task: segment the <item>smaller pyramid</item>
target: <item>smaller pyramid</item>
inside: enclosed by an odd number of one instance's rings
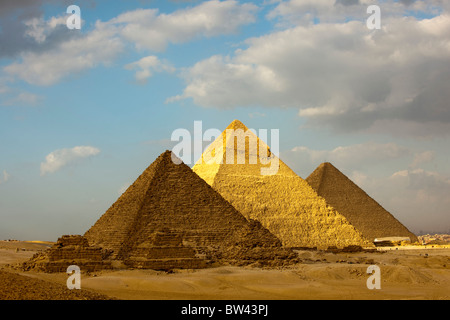
[[[346,176],[330,163],[326,162],[321,164],[306,180],[319,195],[325,199],[328,203],[339,211],[357,229],[368,239],[373,242],[376,238],[393,237],[409,237],[412,243],[418,241],[416,236],[411,232],[390,213],[386,210]]]
[[[170,151],[166,151],[155,160],[85,234],[90,244],[112,251],[111,258],[124,261],[128,266],[141,268],[160,269],[185,268],[199,268],[205,266],[204,261],[210,258],[235,258],[257,247],[275,250],[281,246],[281,241],[259,224],[249,221],[219,194]]]
[[[31,270],[42,271],[48,273],[61,272],[65,272],[70,265],[77,265],[84,272],[92,272],[112,268],[110,261],[104,261],[103,258],[106,253],[102,248],[90,246],[86,238],[80,235],[62,235],[52,247],[42,252],[37,253],[27,261],[21,264],[20,268],[25,271]]]

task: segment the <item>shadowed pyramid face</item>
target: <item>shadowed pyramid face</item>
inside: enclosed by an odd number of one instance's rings
[[[392,237],[409,237],[412,242],[417,241],[417,237],[412,233],[393,216],[347,177],[330,163],[323,163],[306,179],[316,192],[348,219],[356,228],[362,232],[364,236],[373,241],[375,238]]]
[[[341,215],[333,208],[329,207],[323,198],[319,197],[315,191],[301,178],[271,152],[267,144],[258,138],[239,121],[235,120],[227,128],[218,139],[211,144],[194,166],[193,170],[217,191],[246,217],[260,221],[262,225],[274,234],[287,246],[325,247],[330,246],[365,245],[369,242]],[[258,159],[269,156],[276,160],[277,170],[271,174],[265,175],[261,174],[261,168],[265,166],[261,162],[251,163],[251,155],[256,151],[238,145],[228,138],[227,129],[241,129],[250,137],[256,140],[257,149],[256,154]],[[234,154],[235,160],[240,153],[244,156],[245,163],[240,164],[236,161],[232,164],[226,163],[227,153]],[[222,161],[210,161],[211,154]]]
[[[178,242],[188,243],[193,247],[224,246],[231,239],[236,243],[262,243],[270,247],[280,244],[279,240],[260,225],[250,225],[246,218],[241,214],[184,163],[176,164],[172,161],[172,152],[166,151],[155,160],[127,190],[85,234],[90,243],[111,250],[120,258],[125,258],[132,252],[143,246],[147,246],[149,241],[159,232],[174,234]],[[236,236],[236,232],[246,235],[242,230],[253,229],[257,236],[252,239],[240,238]]]

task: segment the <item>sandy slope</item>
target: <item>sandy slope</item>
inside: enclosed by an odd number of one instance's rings
[[[326,252],[298,251],[302,263],[288,268],[272,270],[247,267],[235,267],[227,266],[193,271],[181,270],[170,274],[149,270],[106,271],[88,275],[82,274],[82,288],[121,299],[186,299],[190,300],[201,299],[227,300],[244,299],[413,299],[450,299],[450,249],[423,249],[419,250],[396,250],[372,253],[335,254]],[[369,290],[365,284],[369,275],[365,272],[370,264],[379,264],[381,271],[381,290]],[[49,274],[26,272],[26,276],[58,283],[64,285],[67,279],[67,274]]]
[[[68,290],[66,285],[61,284],[50,281],[46,281],[23,275],[7,272],[0,270],[0,300],[106,300],[111,298],[88,290]]]

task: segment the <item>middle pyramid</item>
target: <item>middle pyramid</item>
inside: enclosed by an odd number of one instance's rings
[[[344,247],[352,245],[368,246],[372,245],[347,219],[335,209],[327,204],[305,180],[300,177],[270,151],[270,148],[240,121],[234,120],[222,133],[204,152],[201,157],[193,167],[194,171],[217,191],[239,211],[248,218],[258,220],[266,228],[281,240],[284,246],[291,247]],[[278,166],[271,174],[262,173],[274,164]],[[244,154],[246,162],[241,161]],[[250,148],[256,141],[256,147]],[[275,162],[270,165],[268,159]],[[244,136],[244,141],[238,141]],[[230,158],[236,161],[230,163]],[[240,162],[236,160],[241,157]]]

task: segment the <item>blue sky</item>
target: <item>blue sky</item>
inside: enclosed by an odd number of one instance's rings
[[[239,119],[251,129],[280,129],[280,158],[305,179],[322,161],[330,161],[414,232],[425,231],[447,232],[450,228],[450,169],[449,164],[450,105],[450,17],[448,1],[289,0],[283,1],[100,1],[6,0],[0,6],[0,238],[56,240],[60,234],[83,234],[157,156],[174,145],[170,143],[171,133],[178,128],[193,129],[194,121],[201,120],[204,128],[224,129],[234,119]],[[367,6],[377,3],[381,10],[381,30],[369,30],[366,25]],[[81,8],[82,30],[68,30],[66,9],[71,3]]]

